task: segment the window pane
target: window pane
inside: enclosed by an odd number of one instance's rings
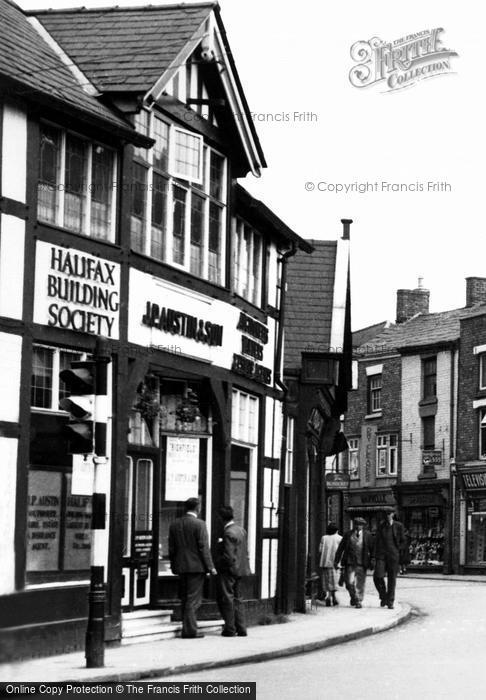
[[[155,168],[165,171],[168,171],[168,157],[169,135],[169,128],[167,124],[156,117],[154,119],[154,125],[153,138],[156,140],[153,148],[153,164]]]
[[[136,131],[146,136],[149,134],[149,113],[145,110],[141,110],[135,117],[134,122]],[[146,149],[138,147],[134,149],[134,156],[141,159],[146,160],[148,159],[148,150]]]
[[[209,280],[216,283],[220,283],[220,257],[221,235],[221,230],[222,212],[221,207],[211,202],[210,204],[209,221],[209,239],[208,262],[208,274]]]
[[[237,220],[234,238],[234,248],[233,252],[234,254],[234,289],[239,295],[240,291],[241,267],[240,253],[241,233],[241,225]]]
[[[177,175],[185,179],[191,180],[200,179],[201,161],[201,156],[200,139],[196,136],[179,130],[175,130],[175,170]]]
[[[173,250],[172,254],[173,262],[183,265],[185,258],[185,232],[186,210],[186,200],[187,194],[185,190],[177,186],[173,186]]]
[[[224,158],[212,151],[211,150],[210,167],[210,195],[215,198],[221,200],[223,199],[223,184],[224,162]]]
[[[480,459],[486,459],[486,409],[481,409],[479,417],[480,417],[479,442],[479,455]]]
[[[59,196],[61,144],[61,131],[44,125],[41,130],[40,139],[40,171],[38,187],[38,219],[52,223],[56,222],[59,203]]]
[[[65,517],[64,555],[63,566],[64,570],[86,570],[90,569],[91,542],[92,530],[91,530],[92,496],[71,495],[71,474],[66,475],[67,488],[66,492]]]
[[[436,358],[431,358],[424,361],[423,365],[424,377],[424,398],[432,398],[436,396]]]
[[[249,227],[245,226],[244,229],[242,250],[240,264],[241,274],[240,293],[243,297],[248,299],[249,295],[249,281],[250,259],[252,231]]]
[[[261,294],[261,254],[262,244],[261,237],[254,233],[253,238],[253,256],[252,267],[253,285],[252,283],[253,291],[251,302],[259,306]]]
[[[155,172],[153,176],[152,203],[152,218],[151,241],[151,256],[163,261],[164,257],[167,207],[167,180]]]
[[[53,360],[54,350],[40,347],[34,347],[33,352],[33,365],[31,391],[31,403],[32,407],[52,409],[52,399]]]
[[[86,212],[85,207],[87,179],[86,175],[87,159],[87,143],[67,133],[66,138],[65,173],[65,184],[64,189],[65,193],[64,208],[64,226],[77,232],[83,232]]]
[[[113,183],[113,171],[114,155],[112,151],[99,145],[94,145],[92,159],[92,175],[90,187],[91,191],[91,208],[90,235],[94,237],[106,240],[110,238]]]
[[[59,368],[60,371],[67,369],[70,369],[72,362],[81,360],[81,355],[78,353],[73,353],[64,351],[60,351]],[[63,381],[59,381],[59,401],[64,398],[69,397],[69,391]],[[56,408],[59,409],[59,402],[55,402],[57,403]]]
[[[148,530],[152,528],[151,517],[152,510],[151,505],[152,493],[151,489],[152,481],[152,464],[151,460],[141,459],[137,461],[136,487],[135,508],[135,531]]]
[[[147,169],[139,164],[133,163],[133,170],[132,196],[131,219],[131,245],[133,249],[144,253],[145,233],[146,204],[147,188]]]
[[[202,273],[202,249],[204,225],[204,206],[205,200],[201,197],[193,193],[191,203],[191,254],[190,269],[191,273],[200,276]]]

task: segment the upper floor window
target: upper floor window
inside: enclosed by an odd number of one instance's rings
[[[111,241],[115,241],[115,167],[116,163],[115,154],[113,150],[52,125],[42,124],[40,132],[40,168],[38,186],[38,217],[40,221],[57,225],[78,233],[95,238]]]
[[[437,394],[437,357],[431,357],[423,360],[423,399],[435,398]]]
[[[486,389],[486,352],[479,354],[479,389]]]
[[[234,291],[241,296],[257,306],[261,306],[262,286],[262,264],[263,248],[262,237],[256,231],[239,219],[236,218],[234,240]]]
[[[479,412],[479,459],[486,459],[486,408],[481,408]]]
[[[382,406],[382,374],[377,374],[368,377],[368,409],[369,413],[377,412],[381,410]]]
[[[33,348],[31,388],[31,407],[56,411],[60,411],[59,401],[67,396],[67,392],[59,379],[59,372],[70,367],[70,363],[82,359],[82,353],[39,345]]]
[[[376,476],[397,476],[397,435],[377,435],[376,452]]]
[[[226,210],[226,159],[212,149],[204,145],[202,137],[165,122],[155,114],[142,111],[135,119],[136,129],[156,140],[152,149],[135,148],[133,171],[131,217],[131,244],[133,249],[146,255],[182,268],[197,276],[218,284],[223,283]]]
[[[349,438],[348,441],[348,471],[351,479],[359,479],[359,438]]]
[[[425,450],[431,450],[435,449],[435,416],[422,417],[423,448]]]

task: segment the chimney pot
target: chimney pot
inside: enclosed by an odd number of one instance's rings
[[[342,239],[345,240],[349,240],[350,238],[350,226],[353,222],[353,220],[349,219],[341,219],[341,223],[343,224],[343,232]]]

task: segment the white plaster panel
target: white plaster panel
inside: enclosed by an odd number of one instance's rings
[[[0,510],[0,531],[2,535],[0,539],[0,560],[2,564],[0,568],[0,595],[12,594],[15,590],[15,545],[14,540],[16,516],[16,483],[18,440],[9,438],[0,437],[0,476],[2,487],[2,506]]]
[[[2,359],[2,366],[0,374],[0,421],[18,422],[19,418],[20,372],[21,374],[21,352],[22,338],[17,335],[4,333],[0,333],[0,356]]]
[[[3,113],[2,156],[2,172],[1,195],[23,203],[26,201],[27,136],[27,117],[25,112],[13,104],[5,103]]]
[[[0,222],[0,315],[17,319],[22,319],[23,299],[24,269],[25,234],[25,221],[13,216],[2,214]]]
[[[237,328],[240,316],[240,309],[232,305],[155,277],[151,275],[137,270],[130,269],[128,339],[135,344],[167,352],[196,358],[226,369],[231,369],[234,354],[242,354],[241,340],[243,333]],[[149,302],[163,308],[169,309],[195,317],[199,320],[223,326],[222,346],[210,345],[184,336],[146,325],[142,323]],[[256,363],[272,370],[272,382],[273,378],[274,348],[274,326],[268,324],[268,342],[262,345],[263,358]],[[252,335],[245,334],[251,339]]]

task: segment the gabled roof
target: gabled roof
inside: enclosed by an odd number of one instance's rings
[[[78,8],[59,10],[32,11],[31,14],[35,16],[78,66],[101,92],[129,92],[146,93],[172,64],[190,39],[208,18],[217,3],[205,3],[124,8],[112,7],[97,9]]]
[[[0,0],[0,77],[13,87],[17,96],[22,96],[27,100],[35,96],[37,100],[45,99],[51,107],[83,112],[85,117],[108,123],[114,128],[121,128],[126,136],[135,134],[133,127],[114,110],[106,106],[95,97],[87,92],[55,51],[41,36],[20,8],[8,0]]]
[[[458,340],[460,336],[460,320],[476,315],[481,311],[486,312],[486,303],[437,313],[418,314],[405,322],[392,325],[362,345],[360,349],[364,355],[394,351],[407,351],[451,343]]]
[[[334,291],[338,241],[307,240],[315,250],[310,256],[299,252],[288,261],[285,329],[284,365],[287,369],[301,367],[301,352],[330,352]]]

